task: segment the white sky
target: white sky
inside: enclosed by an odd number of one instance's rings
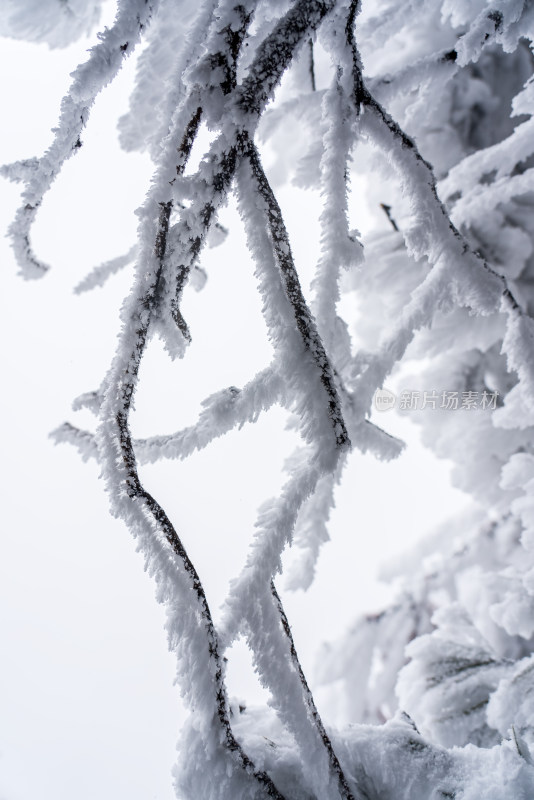
[[[35,250],[54,267],[44,280],[24,283],[17,271],[6,239],[0,240],[2,273],[1,316],[3,342],[1,409],[3,423],[3,531],[0,543],[0,800],[140,800],[173,798],[170,775],[182,714],[174,681],[174,659],[166,650],[162,609],[155,603],[153,587],[124,525],[111,518],[95,463],[83,464],[72,448],[52,446],[47,434],[65,420],[90,426],[90,414],[71,412],[69,403],[80,393],[97,388],[113,354],[120,302],[129,285],[129,273],[114,277],[105,288],[77,298],[71,288],[96,264],[127,251],[136,237],[133,210],[141,204],[151,172],[147,159],[118,150],[114,121],[126,108],[133,63],[128,68],[97,102],[79,154],[67,164],[40,211],[34,237]],[[440,521],[464,503],[462,495],[448,488],[448,469],[416,444],[408,422],[392,414],[380,416],[380,423],[399,436],[408,431],[411,447],[396,463],[387,465],[354,455],[338,494],[331,527],[332,539],[321,555],[316,582],[307,594],[288,595],[278,581],[303,664],[313,686],[314,654],[321,641],[339,636],[359,611],[376,609],[390,594],[374,579],[379,559],[399,553],[429,527],[429,520]],[[216,617],[229,581],[243,565],[257,506],[280,488],[282,462],[292,449],[292,436],[282,433],[284,417],[276,408],[251,429],[233,433],[183,463],[162,463],[142,470],[147,486],[170,512],[203,579]],[[172,364],[155,342],[147,356],[133,424],[138,435],[171,432],[195,420],[202,397],[229,384],[241,385],[270,358],[259,303],[235,213],[229,210],[222,220],[240,240],[236,250],[226,245],[207,254],[209,280],[204,292],[187,296],[184,309],[195,340],[184,363]],[[0,39],[1,94],[0,163],[40,154],[47,144],[68,79],[86,43],[62,52]],[[315,200],[308,207],[305,195],[292,190],[280,194],[294,240],[297,264],[305,276],[313,261]],[[242,652],[229,669],[230,690],[243,697],[259,696]],[[5,232],[17,206],[18,188],[1,181],[0,224]]]

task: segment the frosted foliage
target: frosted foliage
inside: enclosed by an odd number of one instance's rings
[[[121,314],[122,326],[114,359],[100,386],[76,399],[72,408],[90,410],[96,421],[95,432],[64,422],[52,435],[99,462],[114,513],[129,527],[167,612],[168,642],[177,659],[177,683],[190,713],[182,734],[174,777],[178,799],[377,800],[513,800],[534,796],[532,697],[534,693],[534,122],[534,7],[524,0],[411,2],[340,0],[205,0],[199,4],[168,0],[119,0],[116,17],[73,74],[48,151],[2,168],[3,175],[21,185],[22,203],[9,232],[22,276],[39,279],[49,270],[32,247],[32,224],[64,162],[77,153],[96,97],[115,77],[127,57],[142,43],[129,110],[118,124],[123,148],[148,151],[155,171],[139,216],[137,241],[126,254],[101,263],[75,288],[78,294],[101,286],[118,270],[136,268]],[[313,681],[338,697],[350,723],[336,731],[328,704],[321,714],[300,662],[277,585],[302,590],[311,586],[323,548],[328,546],[337,489],[353,450],[387,461],[399,455],[404,444],[371,420],[374,392],[388,383],[400,363],[413,366],[415,385],[427,390],[424,407],[400,406],[420,427],[423,443],[453,463],[453,481],[473,499],[469,512],[443,523],[410,553],[384,570],[398,581],[398,595],[388,607],[360,615],[341,639],[322,645]],[[142,483],[137,464],[188,457],[224,434],[254,422],[274,405],[281,408],[300,444],[286,463],[282,489],[263,503],[216,626],[202,580],[166,510]],[[196,422],[134,440],[129,417],[147,344],[156,335],[172,359],[188,358],[191,336],[182,301],[192,289],[201,292],[209,277],[202,263],[203,247],[233,236],[222,216],[231,195],[236,201],[272,354],[242,386],[223,386],[203,401]],[[96,19],[99,3],[4,1],[1,11],[4,34],[59,46],[81,34]],[[276,194],[292,183],[321,197],[315,272],[306,278]],[[227,696],[225,670],[237,638],[246,640],[259,681],[270,695],[266,708],[244,707]],[[189,157],[203,127],[209,134],[200,162]],[[280,582],[284,550],[294,545],[291,572]],[[353,526],[359,530],[358,493],[356,484]],[[366,204],[371,226],[355,212]]]
[[[101,6],[105,0],[2,0],[0,7],[0,28],[2,36],[34,42],[45,42],[52,48],[65,47],[75,40],[89,33],[99,20]]]

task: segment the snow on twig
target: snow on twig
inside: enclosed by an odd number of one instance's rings
[[[125,57],[131,54],[139,42],[143,32],[158,9],[159,0],[121,0],[114,25],[100,34],[100,42],[92,48],[89,59],[75,70],[70,90],[62,101],[60,117],[52,144],[41,158],[5,166],[0,171],[8,178],[12,177],[23,182],[22,203],[9,230],[16,258],[24,278],[40,278],[48,271],[48,266],[38,259],[32,249],[30,240],[33,223],[44,196],[49,189],[67,159],[74,155],[82,145],[81,134],[88,120],[91,108],[99,92],[112,81],[122,66]]]

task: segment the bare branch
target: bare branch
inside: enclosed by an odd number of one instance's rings
[[[310,38],[308,42],[309,52],[309,64],[310,82],[312,91],[315,92],[316,90],[315,66],[314,61],[314,49],[313,40]]]
[[[133,245],[128,252],[123,255],[102,263],[94,268],[78,283],[74,289],[75,294],[80,294],[89,291],[98,286],[103,286],[112,275],[115,274],[131,264],[135,260],[138,250],[137,245]]]
[[[76,447],[83,461],[87,461],[92,458],[98,461],[98,448],[94,434],[76,427],[67,422],[65,422],[49,434],[50,438],[57,444],[62,443],[68,443]]]
[[[340,796],[346,800],[354,800],[359,794],[353,795],[349,787],[347,780],[316,706],[297,654],[290,626],[281,601],[276,589],[274,580],[271,580],[271,591],[280,619],[280,624],[288,642],[292,662],[301,685],[305,702],[308,708],[310,716],[315,724],[328,755],[331,770],[338,782]]]
[[[286,297],[292,308],[296,325],[305,348],[311,355],[319,372],[320,380],[327,395],[328,415],[334,431],[336,444],[339,448],[350,447],[350,444],[331,367],[314,320],[307,306],[294,265],[288,236],[278,204],[263,170],[257,149],[247,135],[243,134],[242,143],[243,150],[249,161],[258,192],[264,201],[270,236]]]
[[[30,241],[31,229],[42,200],[67,159],[76,153],[82,145],[81,134],[86,124],[95,98],[104,87],[111,82],[120,69],[125,58],[135,49],[158,6],[160,0],[153,0],[149,3],[142,0],[130,0],[120,5],[114,25],[103,33],[99,43],[92,49],[88,60],[74,71],[72,85],[62,103],[60,117],[53,142],[42,157],[1,168],[0,172],[10,179],[14,175],[26,185],[22,193],[22,203],[9,230],[15,254],[23,277],[28,278],[40,278],[47,272],[48,266],[39,260],[33,252]]]
[[[229,387],[207,398],[201,403],[204,407],[196,424],[174,434],[151,437],[147,439],[136,440],[134,444],[136,453],[141,463],[152,463],[162,457],[184,459],[196,450],[201,450],[216,438],[236,427],[240,428],[247,422],[255,422],[261,413],[278,402],[283,402],[284,387],[279,375],[270,367],[258,373],[252,381],[241,389]]]
[[[399,231],[397,224],[391,213],[391,206],[380,202],[380,205],[392,227],[394,231]]]

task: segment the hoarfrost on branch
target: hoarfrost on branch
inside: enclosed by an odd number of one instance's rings
[[[119,124],[125,150],[146,149],[154,161],[154,177],[139,216],[138,240],[125,255],[100,265],[77,286],[78,293],[104,284],[112,274],[135,264],[135,278],[122,310],[122,332],[112,365],[98,388],[77,399],[73,408],[90,408],[98,422],[94,433],[65,422],[53,435],[101,464],[113,512],[130,527],[167,609],[168,640],[177,657],[179,683],[192,713],[180,743],[176,796],[193,800],[268,797],[289,800],[477,798],[515,799],[534,794],[532,694],[534,687],[534,293],[533,73],[534,5],[528,0],[443,0],[439,3],[344,0],[205,0],[196,7],[181,0],[119,0],[116,18],[72,76],[52,143],[44,155],[2,167],[4,176],[21,184],[22,202],[9,232],[23,278],[41,278],[50,269],[32,248],[32,226],[49,189],[67,159],[79,152],[95,98],[115,78],[124,60],[143,42],[130,110]],[[479,503],[476,514],[445,527],[409,564],[398,598],[380,613],[359,618],[345,638],[322,653],[319,681],[342,681],[352,724],[335,732],[322,717],[301,666],[277,584],[283,552],[293,541],[301,556],[290,577],[291,588],[309,587],[327,530],[336,487],[353,448],[383,459],[396,458],[404,445],[369,419],[373,398],[406,354],[432,358],[422,382],[451,394],[500,398],[483,411],[431,407],[418,417],[426,444],[455,463],[455,481]],[[191,335],[181,302],[185,292],[203,287],[202,251],[228,234],[216,217],[234,194],[246,234],[273,356],[246,385],[225,387],[205,400],[196,424],[140,440],[131,437],[130,416],[141,364],[150,337],[160,336],[171,358],[186,358]],[[302,443],[289,462],[282,492],[261,507],[245,565],[230,587],[221,626],[215,626],[203,583],[171,518],[139,478],[138,464],[165,458],[183,459],[228,431],[253,421],[275,405],[285,408]],[[5,34],[61,47],[93,24],[101,3],[42,3],[5,4]],[[321,246],[308,303],[276,193],[283,181],[322,191]],[[246,639],[260,680],[270,693],[270,707],[232,715],[225,683],[225,654],[238,636]],[[389,193],[381,205],[389,228],[363,237],[349,223],[349,196],[361,189],[353,174],[362,153]],[[359,307],[355,338],[339,312],[341,293],[354,291]],[[212,135],[198,169],[186,170],[202,126]],[[276,163],[265,169],[265,151],[276,137]]]

